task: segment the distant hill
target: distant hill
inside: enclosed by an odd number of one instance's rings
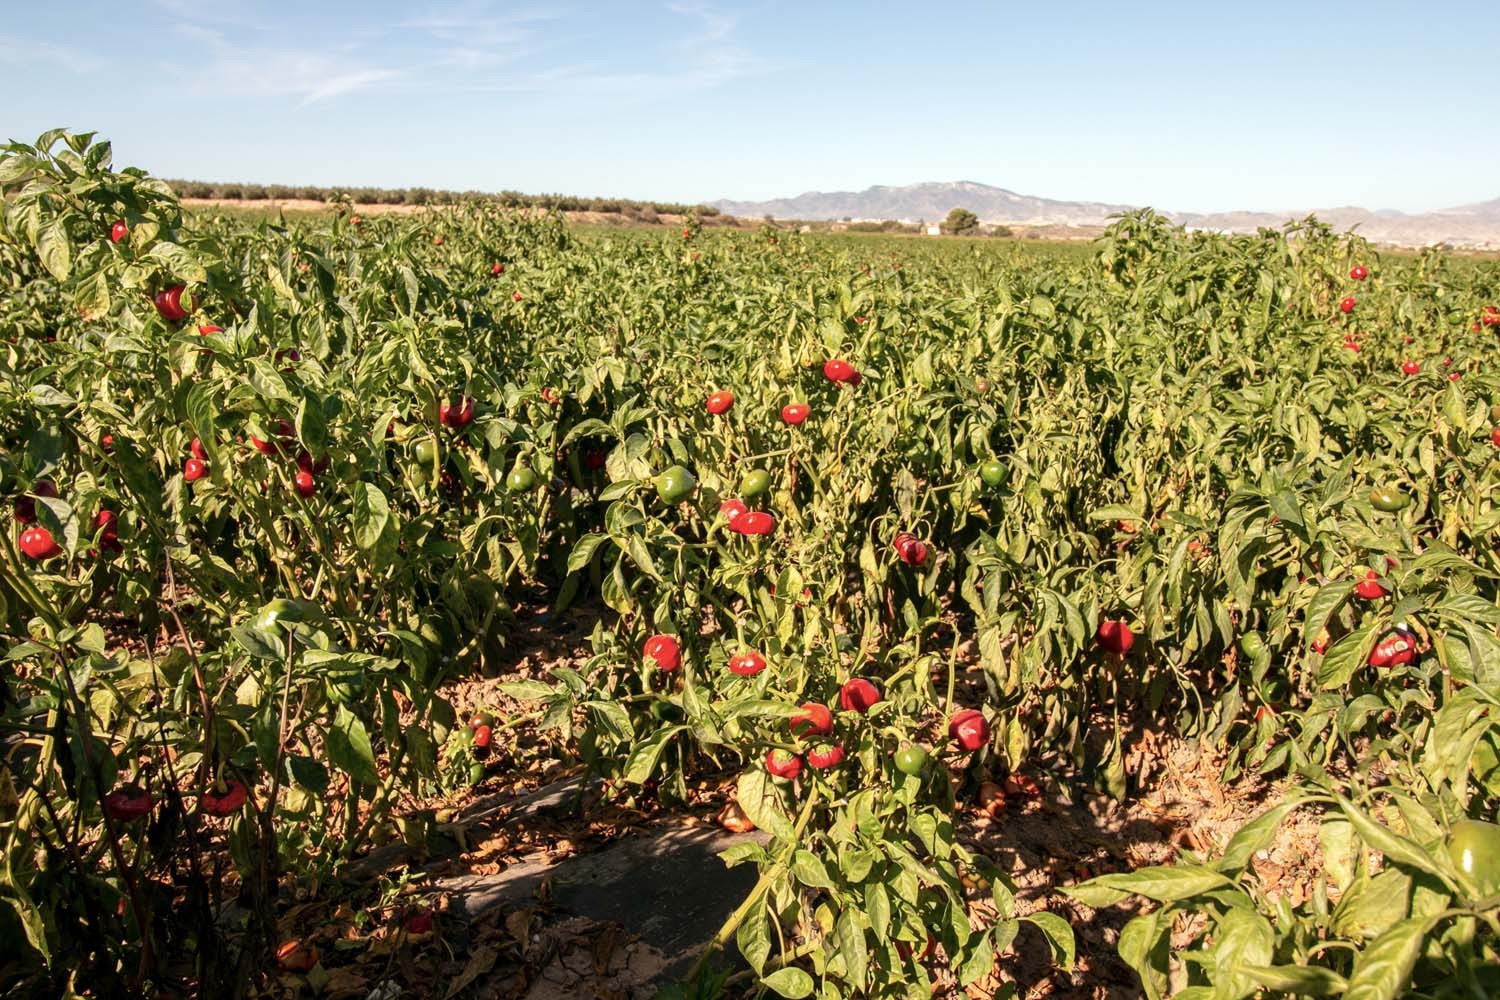
[[[790,198],[759,202],[721,200],[712,204],[727,214],[748,217],[771,215],[781,219],[830,220],[847,218],[857,220],[940,221],[955,206],[971,210],[983,223],[1040,226],[1098,226],[1107,224],[1110,215],[1129,210],[1132,206],[1092,202],[1063,201],[1019,194],[1009,190],[969,181],[922,183],[904,186],[874,186],[860,192],[809,192]],[[1496,200],[1411,216],[1394,210],[1369,210],[1358,207],[1273,212],[1165,213],[1175,221],[1190,227],[1229,232],[1252,232],[1261,227],[1276,227],[1311,214],[1341,230],[1358,226],[1360,234],[1374,241],[1412,246],[1448,243],[1458,246],[1500,248],[1500,200]]]
[[[717,201],[714,206],[729,214],[750,217],[769,215],[779,218],[817,220],[850,218],[858,220],[940,221],[956,206],[972,211],[984,222],[1065,225],[1100,225],[1113,213],[1129,210],[1130,206],[1085,202],[1072,202],[1033,197],[975,182],[961,181],[942,183],[924,183],[897,187],[875,186],[860,192],[808,192],[794,198],[763,202]]]

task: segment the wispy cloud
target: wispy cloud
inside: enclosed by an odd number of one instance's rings
[[[624,51],[626,65],[602,65],[597,62],[558,66],[474,85],[477,89],[585,96],[622,104],[645,103],[692,91],[712,88],[738,79],[770,72],[775,64],[740,45],[734,38],[740,17],[700,3],[668,3],[664,9],[686,20],[686,32],[665,38],[656,50]]]
[[[306,106],[315,102],[350,93],[371,88],[378,84],[398,79],[405,75],[404,71],[396,69],[371,69],[345,73],[326,78],[319,84],[314,86],[305,93],[299,106]]]
[[[725,40],[733,34],[738,25],[738,15],[718,11],[700,3],[669,3],[666,8],[672,12],[696,20],[702,25],[702,31],[696,35],[683,40],[680,44],[684,46],[708,44]]]
[[[399,22],[396,27],[425,32],[439,40],[475,46],[501,45],[529,39],[534,33],[536,25],[556,21],[564,17],[564,11],[556,9],[514,10],[495,12],[490,4],[469,4],[464,6],[426,14]]]
[[[0,65],[19,66],[46,64],[76,73],[94,72],[100,68],[100,61],[96,56],[88,55],[70,47],[7,35],[0,35]]]
[[[503,9],[491,0],[464,0],[410,13],[392,21],[367,23],[354,35],[347,31],[319,46],[315,37],[301,36],[290,46],[274,18],[261,23],[254,0],[154,0],[178,18],[172,30],[192,43],[205,58],[194,67],[173,66],[185,91],[201,96],[287,98],[300,108],[346,96],[380,90],[433,93],[521,92],[600,99],[616,105],[655,101],[768,71],[772,65],[736,40],[740,16],[694,0],[673,0],[665,5],[677,28],[651,45],[616,45],[601,24],[580,28],[577,17],[560,8]],[[559,54],[587,51],[588,57],[562,62]]]
[[[227,31],[188,23],[174,26],[175,33],[194,42],[207,60],[181,72],[183,88],[198,95],[258,98],[285,97],[295,99],[299,108],[329,99],[366,90],[401,77],[404,72],[398,68],[371,64],[345,51],[309,50],[285,46],[231,41]]]
[[[193,40],[206,59],[180,74],[182,88],[199,95],[255,98],[284,97],[295,99],[298,107],[365,90],[401,77],[402,69],[372,65],[344,53],[306,50],[283,46],[232,44],[223,32],[193,24],[176,25],[176,34]]]
[[[462,6],[432,12],[400,22],[395,26],[405,32],[421,32],[433,47],[429,57],[436,65],[461,70],[467,73],[496,69],[535,54],[556,43],[556,39],[548,40],[542,37],[538,27],[564,18],[565,12],[559,9],[531,9],[494,11],[489,3],[469,3]]]
[[[263,28],[275,23],[277,17],[274,12],[261,10],[255,0],[154,0],[155,5],[180,21],[203,22],[245,27]]]

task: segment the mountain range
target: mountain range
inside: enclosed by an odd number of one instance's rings
[[[859,192],[809,192],[790,198],[757,202],[721,200],[713,204],[723,212],[738,216],[809,220],[889,220],[937,223],[957,206],[976,213],[982,223],[1013,226],[1086,228],[1107,225],[1112,214],[1130,210],[1133,206],[1093,202],[1056,200],[1019,194],[1006,189],[970,181],[920,183],[906,186],[875,186]],[[1407,246],[1424,246],[1442,243],[1473,248],[1500,248],[1500,200],[1417,214],[1349,207],[1273,212],[1234,211],[1214,213],[1162,212],[1176,222],[1189,227],[1228,232],[1253,232],[1262,227],[1278,228],[1287,221],[1312,215],[1342,231],[1357,226],[1359,233],[1371,241]]]

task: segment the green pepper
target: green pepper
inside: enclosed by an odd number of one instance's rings
[[[1398,490],[1386,487],[1376,487],[1370,491],[1369,497],[1372,505],[1378,510],[1385,512],[1397,512],[1405,508],[1409,502],[1409,498],[1403,493]]]
[[[688,498],[696,488],[697,480],[690,471],[680,465],[674,465],[666,470],[657,477],[655,484],[658,495],[663,502],[669,505],[674,505]]]
[[[741,483],[740,494],[742,499],[753,499],[765,493],[769,488],[771,481],[770,474],[764,470],[756,469],[746,474]]]
[[[894,757],[894,763],[897,770],[904,774],[913,776],[921,774],[929,763],[929,754],[919,746],[909,746],[897,751]]]

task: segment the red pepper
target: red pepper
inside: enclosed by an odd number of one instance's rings
[[[1387,591],[1378,581],[1378,573],[1374,570],[1368,570],[1363,578],[1354,588],[1356,594],[1364,600],[1377,600],[1387,595]]]
[[[203,812],[216,816],[226,816],[238,811],[243,807],[249,795],[245,785],[237,779],[220,780],[200,796],[200,807]]]
[[[987,721],[978,710],[966,709],[956,713],[951,717],[949,725],[949,735],[964,751],[975,751],[988,744],[991,730]]]
[[[440,420],[444,425],[457,429],[461,429],[471,423],[474,416],[474,401],[469,395],[463,395],[457,404],[451,404],[446,401],[441,404],[439,414]]]
[[[776,777],[789,780],[797,778],[802,770],[803,762],[801,757],[783,749],[773,749],[767,753],[765,764],[768,772]]]
[[[154,799],[148,791],[136,784],[132,783],[120,787],[106,795],[102,802],[105,814],[114,820],[127,822],[148,814],[154,806]]]
[[[1415,659],[1415,636],[1407,630],[1399,629],[1378,643],[1371,652],[1367,661],[1372,666],[1378,667],[1410,665]]]
[[[757,652],[751,651],[736,655],[729,660],[728,665],[730,672],[740,676],[754,676],[766,669],[767,663],[763,656]]]
[[[871,682],[862,678],[854,678],[845,683],[840,690],[839,701],[842,709],[863,714],[881,700],[880,690]]]
[[[894,540],[894,546],[899,559],[908,566],[918,567],[924,565],[927,559],[928,551],[927,545],[911,533],[903,531],[897,534]]]
[[[51,558],[61,553],[62,549],[57,545],[51,532],[43,527],[32,527],[21,533],[19,540],[19,549],[30,559],[39,561]]]
[[[824,376],[830,381],[837,383],[843,383],[850,382],[859,373],[848,362],[837,359],[831,359],[826,361],[823,367]]]
[[[810,766],[818,770],[830,769],[837,766],[843,761],[845,754],[844,748],[839,743],[825,743],[818,745],[808,752],[807,759]]]
[[[680,647],[676,637],[664,634],[658,634],[649,638],[643,646],[643,655],[656,663],[657,668],[664,672],[672,672],[678,670],[681,665]]]
[[[824,705],[816,703],[806,703],[800,706],[800,710],[789,718],[790,727],[793,734],[800,737],[829,734],[833,729],[833,719],[831,711]]]
[[[1096,633],[1096,640],[1100,647],[1107,652],[1116,656],[1123,656],[1129,652],[1134,642],[1134,634],[1126,621],[1122,620],[1108,620],[1101,622]]]
[[[166,321],[175,323],[184,320],[187,316],[189,311],[195,304],[190,297],[188,310],[183,307],[182,298],[185,286],[179,284],[170,287],[158,293],[155,297],[155,306],[160,316]]]
[[[760,511],[749,511],[731,519],[729,526],[731,531],[747,536],[766,536],[774,533],[776,522],[774,516],[768,513]]]

